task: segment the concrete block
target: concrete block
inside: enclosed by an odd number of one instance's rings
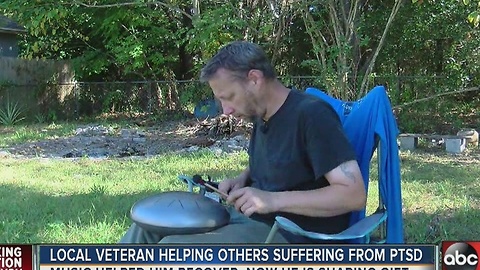
[[[466,140],[463,138],[446,138],[445,141],[446,151],[449,153],[454,153],[456,154],[461,153],[465,150],[466,144]]]
[[[418,139],[417,137],[409,136],[401,136],[397,139],[399,139],[400,145],[400,149],[405,150],[413,150],[417,147],[418,143]]]
[[[461,136],[466,138],[466,143],[469,147],[471,146],[478,147],[479,143],[479,133],[474,129],[461,129],[457,134],[457,136]]]

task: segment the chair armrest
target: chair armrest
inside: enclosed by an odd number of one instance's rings
[[[179,175],[178,178],[180,180],[188,186],[188,191],[190,192],[194,192],[192,188],[197,187],[199,188],[199,194],[207,197],[214,200],[214,201],[221,202],[222,198],[217,194],[213,192],[207,192],[206,188],[202,185],[195,182],[192,177],[187,176],[183,175]],[[213,186],[217,187],[218,189],[218,184],[208,182]]]
[[[198,187],[200,188],[200,192],[199,193],[203,195],[205,192],[204,188],[200,185],[194,182],[192,178],[192,177],[187,176],[183,175],[179,175],[178,178],[180,180],[186,184],[187,184],[189,193],[190,192],[193,192],[193,187]]]
[[[290,220],[286,218],[279,216],[275,218],[277,226],[288,232],[306,237],[313,239],[324,240],[344,240],[357,239],[362,238],[368,235],[384,221],[386,220],[387,216],[386,210],[378,210],[378,211],[362,219],[345,230],[339,233],[335,234],[326,234],[308,231],[304,230]]]

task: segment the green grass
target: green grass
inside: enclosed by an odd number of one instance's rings
[[[10,145],[26,142],[39,141],[39,140],[52,139],[61,136],[65,136],[73,134],[77,126],[76,124],[68,123],[63,123],[59,124],[52,124],[48,125],[38,124],[20,125],[5,127],[0,127],[0,147],[6,147]]]
[[[130,223],[128,212],[134,202],[149,195],[168,190],[186,190],[186,186],[176,179],[179,174],[192,175],[196,173],[210,174],[216,179],[236,175],[246,164],[246,153],[218,157],[206,151],[193,154],[175,155],[165,155],[143,160],[133,159],[97,161],[86,159],[72,161],[64,160],[30,159],[26,160],[3,159],[0,163],[0,197],[2,202],[0,206],[0,242],[31,243],[41,242],[66,243],[104,243],[117,242]]]
[[[402,186],[406,225],[406,237],[413,242],[438,242],[444,240],[479,240],[478,228],[480,228],[480,162],[478,158],[456,158],[446,155],[439,156],[431,154],[415,155],[403,155],[402,168]]]
[[[479,240],[478,229],[480,227],[480,161],[479,156],[473,157],[463,156],[457,157],[441,152],[434,154],[419,150],[412,153],[401,153],[401,168],[404,229],[406,241],[410,243],[437,243],[447,240]],[[378,183],[375,175],[378,170],[372,165],[368,208],[367,212],[373,212],[378,204]],[[373,163],[377,162],[374,157]]]
[[[78,127],[81,125],[87,125],[90,123],[82,121],[81,123],[72,123],[66,122],[46,124],[18,124],[14,126],[0,126],[0,147],[7,147],[7,146],[21,143],[38,141],[42,140],[53,139],[60,137],[73,135]],[[103,125],[104,127],[108,127],[114,130],[118,130],[124,127],[131,127],[132,123],[123,120],[109,121],[99,121],[95,121],[97,125]]]
[[[208,151],[201,151],[196,153],[184,154],[167,154],[145,159],[109,159],[103,160],[81,159],[74,160],[62,159],[16,159],[5,157],[0,157],[0,243],[113,243],[118,241],[130,224],[128,213],[134,202],[152,194],[169,190],[186,190],[186,186],[176,179],[179,174],[192,175],[196,173],[212,175],[216,179],[233,176],[240,172],[247,164],[247,155],[243,153],[218,156]],[[457,157],[442,154],[431,154],[419,151],[414,153],[402,153],[402,189],[406,240],[410,243],[437,243],[442,240],[479,240],[478,231],[480,224],[480,160],[477,155]],[[75,125],[64,125],[59,128],[52,128],[36,126],[30,128],[26,126],[0,130],[1,138],[1,147],[15,143],[71,134]],[[368,211],[374,211],[378,196],[375,166],[372,164],[372,177],[370,187]],[[37,131],[47,129],[46,135]],[[32,135],[19,137],[20,133]]]

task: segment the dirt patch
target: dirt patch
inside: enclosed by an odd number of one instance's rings
[[[116,129],[102,125],[93,124],[85,125],[79,125],[72,136],[44,140],[16,145],[2,149],[2,154],[19,158],[41,157],[46,158],[75,158],[79,157],[102,158],[108,158],[134,156],[152,156],[168,152],[195,151],[201,148],[209,148],[216,152],[229,152],[245,150],[248,145],[248,129],[237,130],[228,134],[210,134],[206,129],[205,123],[194,120],[178,122],[168,122],[153,126],[141,126],[130,128],[122,128]]]
[[[217,153],[243,151],[248,148],[248,139],[252,126],[242,122],[233,122],[218,118],[202,121],[194,119],[156,123],[149,121],[133,121],[130,128],[113,128],[108,126],[96,124],[78,125],[73,135],[14,145],[0,149],[0,156],[5,156],[17,158],[31,158],[35,157],[50,158],[76,158],[80,157],[101,158],[115,158],[133,156],[153,156],[169,152],[197,151],[202,148],[208,148]],[[470,163],[476,163],[480,161],[480,147],[467,147],[466,151],[457,155],[447,154],[443,146],[433,142],[422,142],[414,152],[421,155],[431,155],[432,157],[445,158],[453,162]],[[1,129],[0,132],[14,132],[14,130]]]

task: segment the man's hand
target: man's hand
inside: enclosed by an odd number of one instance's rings
[[[270,192],[263,191],[258,189],[249,187],[245,187],[231,192],[228,197],[227,200],[228,203],[234,205],[237,210],[247,216],[251,216],[253,213],[264,214],[276,211],[275,210],[274,194]]]
[[[246,186],[248,178],[249,178],[249,168],[247,167],[241,174],[236,177],[232,179],[226,179],[219,183],[218,188],[219,190],[228,194],[233,191],[237,190]]]
[[[245,186],[244,180],[243,182],[242,179],[238,178],[228,179],[226,179],[220,182],[218,186],[218,188],[219,190],[228,194]]]

